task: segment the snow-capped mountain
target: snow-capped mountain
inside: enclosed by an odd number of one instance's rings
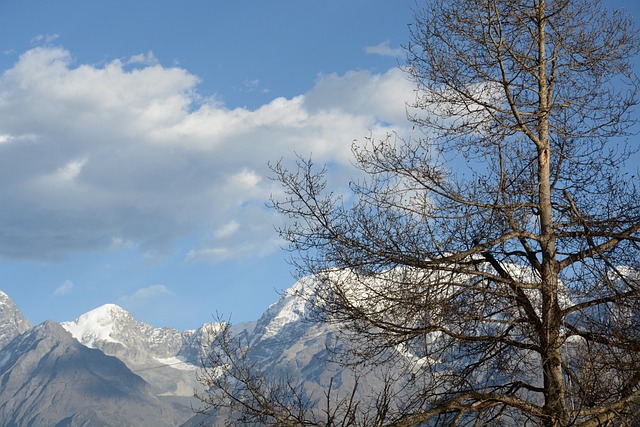
[[[18,335],[25,332],[31,328],[31,324],[23,315],[14,303],[4,292],[0,291],[0,348],[2,348]]]
[[[309,321],[309,317],[313,309],[313,297],[317,283],[312,277],[306,277],[301,279],[283,293],[277,301],[269,307],[257,322],[250,339],[251,350],[250,354],[263,370],[285,377],[297,378],[305,384],[305,388],[310,392],[322,396],[331,379],[335,380],[334,384],[349,383],[345,378],[352,374],[333,361],[331,351],[345,345],[339,325]]]
[[[249,357],[250,363],[255,363],[255,368],[261,370],[267,379],[288,378],[295,382],[303,384],[306,391],[317,397],[323,397],[332,378],[336,379],[333,385],[337,394],[342,385],[348,387],[353,383],[349,372],[329,361],[328,349],[333,343],[336,328],[330,325],[310,322],[305,317],[313,307],[309,298],[314,285],[313,280],[306,278],[299,281],[282,293],[279,299],[268,308],[251,329],[242,324],[231,331],[235,337],[242,337],[241,343],[250,346]],[[225,425],[225,420],[216,419],[215,414],[194,416],[183,427],[190,427],[216,425]]]
[[[297,282],[283,293],[277,301],[271,305],[267,309],[257,322],[252,334],[252,342],[256,343],[260,341],[272,338],[276,336],[282,336],[283,333],[294,333],[296,332],[288,330],[293,326],[304,329],[304,325],[301,325],[306,313],[311,309],[311,304],[308,298],[312,294],[313,281],[309,278],[303,278]]]
[[[65,322],[61,325],[75,338],[85,346],[98,349],[105,353],[119,358],[131,369],[152,385],[158,396],[178,398],[183,403],[189,405],[197,403],[191,400],[195,390],[200,390],[201,386],[196,379],[196,373],[200,365],[200,359],[209,341],[209,335],[214,334],[219,326],[214,323],[208,323],[195,330],[179,331],[173,328],[157,328],[145,323],[138,321],[125,310],[115,304],[106,304],[80,316],[72,322]]]
[[[0,381],[3,385],[0,389],[0,426],[51,426],[55,425],[78,426],[110,425],[127,426],[175,426],[189,416],[188,412],[167,404],[156,397],[147,383],[128,369],[124,363],[95,349],[90,349],[80,344],[57,323],[47,321],[17,336],[0,351]]]
[[[125,310],[114,304],[106,304],[80,316],[72,322],[63,322],[62,326],[67,330],[81,343],[92,348],[124,348],[128,359],[134,362],[145,362],[150,357],[157,360],[164,361],[175,358],[172,362],[177,365],[179,360],[186,365],[198,365],[202,349],[201,340],[206,337],[208,333],[216,331],[217,325],[213,323],[208,323],[195,330],[179,331],[171,327],[158,328],[136,320]]]
[[[192,397],[194,392],[204,392],[196,378],[202,357],[206,354],[210,340],[220,329],[220,323],[207,323],[195,330],[180,331],[173,328],[158,328],[139,321],[121,307],[111,304],[104,305],[82,315],[73,321],[60,324],[49,322],[32,328],[7,295],[0,294],[0,344],[0,381],[11,386],[0,390],[0,425],[96,425],[176,425],[201,425],[211,425],[211,418],[190,418],[200,403]],[[277,302],[271,305],[257,322],[231,326],[232,334],[250,345],[250,359],[269,376],[294,378],[315,395],[322,396],[331,380],[336,393],[353,383],[351,373],[329,360],[328,348],[333,345],[338,334],[336,326],[305,321],[312,304],[309,300],[314,284],[313,280],[303,279],[284,292]],[[106,400],[100,408],[94,391],[110,396],[115,400]],[[4,424],[2,419],[13,420]]]
[[[317,284],[313,278],[303,278],[282,293],[281,297],[267,309],[256,323],[252,331],[247,331],[246,339],[239,341],[249,346],[248,357],[249,364],[260,372],[266,382],[274,381],[274,385],[286,378],[295,387],[300,384],[320,414],[327,402],[326,391],[331,390],[331,404],[351,398],[356,382],[359,388],[356,395],[366,399],[383,385],[381,370],[374,368],[364,370],[352,369],[336,362],[334,351],[349,345],[342,334],[339,325],[315,322],[308,320],[312,310],[314,289]],[[188,421],[183,427],[210,426],[226,425],[229,420],[216,418],[216,413],[206,415],[198,415]]]

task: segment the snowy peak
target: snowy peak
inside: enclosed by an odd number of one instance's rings
[[[216,329],[215,325],[206,324],[196,330],[180,331],[171,327],[158,328],[135,319],[130,313],[115,304],[106,304],[80,316],[72,322],[65,322],[61,324],[73,337],[86,346],[99,349],[108,354],[115,355],[132,364],[136,365],[148,363],[152,360],[163,361],[177,357],[191,364],[198,364],[202,353],[201,343],[206,342],[209,334]]]
[[[113,320],[124,317],[131,316],[128,312],[119,306],[114,304],[105,304],[80,316],[80,317],[75,320],[76,324],[80,322],[85,323],[91,320],[98,320],[104,323],[105,322],[113,321]]]
[[[31,324],[24,316],[17,307],[11,298],[1,291],[0,292],[0,348],[1,348],[8,344],[12,339],[31,328]]]
[[[279,334],[290,325],[299,326],[311,306],[310,297],[313,293],[313,289],[315,285],[313,278],[302,278],[282,294],[278,301],[270,306],[265,312],[257,323],[255,332],[259,337],[253,336],[260,341],[274,337]]]
[[[196,330],[180,331],[170,327],[159,328],[137,320],[125,310],[115,304],[106,304],[80,316],[74,321],[61,324],[83,345],[100,350],[108,355],[114,356],[121,360],[133,371],[137,373],[152,386],[157,396],[191,398],[195,389],[200,387],[194,371],[199,367],[200,361],[207,350],[202,344],[208,342],[209,335],[221,329],[214,324],[206,324]]]
[[[129,312],[114,304],[105,304],[80,316],[72,322],[65,322],[61,325],[66,329],[80,342],[86,346],[101,349],[106,345],[118,344],[122,347],[129,348],[163,349],[167,347],[175,347],[180,332],[172,328],[157,328],[135,319]]]
[[[83,344],[89,347],[95,347],[96,341],[111,342],[120,342],[113,337],[114,333],[114,326],[118,319],[129,318],[133,319],[127,311],[114,304],[106,304],[80,316],[72,322],[65,322],[61,324],[73,337]]]

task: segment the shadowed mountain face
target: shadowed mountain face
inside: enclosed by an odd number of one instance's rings
[[[117,358],[106,355],[100,351],[83,346],[58,324],[53,322],[46,322],[18,336],[0,351],[0,418],[3,426],[82,426],[86,425],[151,426],[176,426],[184,419],[184,415],[161,403],[150,391],[146,382],[132,372]]]

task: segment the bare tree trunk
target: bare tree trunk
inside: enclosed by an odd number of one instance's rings
[[[540,232],[540,243],[542,255],[541,269],[542,299],[542,310],[541,359],[544,382],[545,409],[549,417],[545,425],[552,427],[567,425],[568,419],[562,370],[562,357],[560,351],[561,344],[560,339],[561,313],[558,300],[558,275],[556,257],[553,209],[551,198],[550,168],[551,150],[549,132],[549,119],[552,87],[549,83],[547,62],[546,17],[546,0],[539,0],[536,12],[538,36],[538,88],[539,98],[537,151],[538,155],[538,185]]]

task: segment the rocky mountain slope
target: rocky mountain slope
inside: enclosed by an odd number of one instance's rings
[[[18,335],[25,332],[31,328],[31,324],[23,315],[14,303],[4,292],[0,291],[0,348],[1,348],[8,344],[14,338]]]
[[[19,335],[0,350],[0,425],[8,426],[176,426],[186,417],[184,412],[160,401],[153,393],[150,386],[141,378],[130,371],[123,362],[100,351],[83,346],[58,324],[53,322],[45,322]]]
[[[72,322],[65,322],[61,325],[83,345],[100,350],[108,355],[115,356],[149,383],[157,396],[176,402],[181,402],[186,407],[197,406],[197,401],[193,399],[194,390],[200,390],[200,385],[196,379],[196,372],[200,365],[200,359],[211,334],[215,333],[217,325],[213,323],[206,324],[195,330],[179,331],[172,328],[158,328],[136,320],[126,311],[117,305],[107,304],[80,316]]]

